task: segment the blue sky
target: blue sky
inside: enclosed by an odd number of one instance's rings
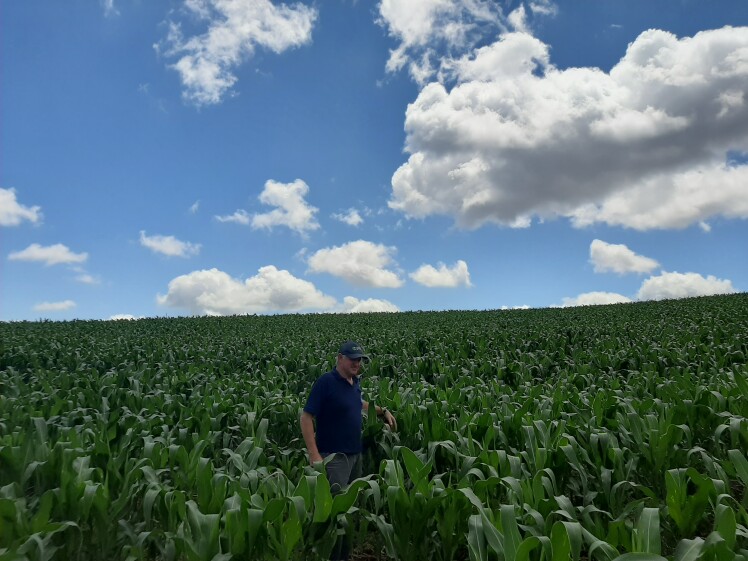
[[[626,0],[501,2],[422,0],[271,2],[267,0],[31,0],[0,3],[0,320],[87,319],[217,314],[487,309],[598,304],[748,291],[748,4],[743,0]]]

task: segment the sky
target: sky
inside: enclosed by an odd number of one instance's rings
[[[748,291],[748,2],[744,0],[593,0],[589,1],[343,0],[280,2],[262,0],[11,0],[0,3],[0,320],[132,319],[169,316],[533,308],[620,303]]]

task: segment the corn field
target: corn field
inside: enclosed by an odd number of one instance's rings
[[[213,561],[327,559],[339,534],[354,535],[353,559],[549,561],[748,560],[748,294],[682,300],[566,309],[378,314],[161,318],[133,321],[22,322],[0,324],[0,561],[95,560]],[[393,433],[372,415],[364,424],[364,476],[335,497],[324,474],[308,464],[298,418],[315,378],[333,367],[338,345],[349,338],[361,342],[372,359],[361,376],[365,399],[392,410],[399,426]]]

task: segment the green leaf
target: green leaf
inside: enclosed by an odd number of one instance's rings
[[[501,505],[500,510],[500,516],[503,533],[503,545],[505,561],[515,561],[517,558],[517,553],[520,546],[521,538],[519,531],[515,510],[513,505]]]
[[[333,500],[331,494],[329,481],[324,473],[320,473],[317,477],[315,486],[314,513],[313,522],[324,522],[329,518],[332,507]]]
[[[487,553],[482,520],[480,515],[470,515],[468,522],[468,545],[470,560],[473,561],[487,561],[488,557]]]
[[[636,538],[635,543],[636,551],[646,553],[650,553],[660,555],[661,551],[661,541],[660,526],[659,509],[647,507],[643,509],[636,526],[635,531]]]
[[[579,561],[582,543],[581,526],[576,522],[559,521],[554,524],[551,531],[552,561]]]
[[[700,538],[696,538],[692,540],[688,539],[681,540],[676,547],[674,555],[674,561],[695,561],[699,559],[704,545],[704,540]]]

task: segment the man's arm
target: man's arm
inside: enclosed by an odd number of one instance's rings
[[[304,439],[308,453],[310,462],[312,464],[323,461],[316,444],[314,428],[314,417],[309,413],[304,410],[301,414],[300,422],[302,435]]]
[[[384,420],[392,430],[397,430],[397,424],[395,418],[390,411],[375,404],[376,413],[378,417],[382,417]],[[362,400],[362,409],[367,412],[369,411],[369,405],[368,401]]]

